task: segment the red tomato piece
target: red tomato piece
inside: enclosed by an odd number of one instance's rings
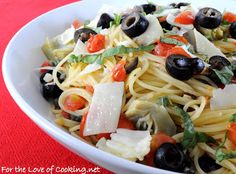
[[[51,65],[48,60],[46,60],[42,63],[41,68],[44,67],[51,66]],[[45,69],[41,69],[40,72],[41,74],[46,72],[49,71]]]
[[[125,115],[126,114],[121,114],[120,117],[118,125],[118,128],[122,128],[126,129],[135,130],[135,127],[132,121],[128,120]]]
[[[126,63],[125,61],[120,61],[120,62],[116,64],[116,65],[112,70],[112,77],[114,81],[119,81],[117,82],[125,81],[127,77],[127,75],[124,67]]]
[[[83,134],[85,126],[85,125],[87,118],[88,113],[85,113],[82,118],[80,125],[79,136],[83,138],[85,138]]]
[[[230,123],[228,127],[228,135],[227,133],[228,139],[234,144],[232,145],[236,146],[236,123]]]
[[[223,20],[224,20],[228,22],[232,23],[236,21],[236,14],[235,14],[231,12],[225,12],[223,16]]]
[[[176,16],[175,21],[177,23],[185,25],[192,24],[194,23],[194,20],[195,18],[191,11],[184,11],[182,12]]]
[[[152,166],[154,166],[154,159],[155,153],[157,149],[158,148],[164,143],[171,143],[175,144],[176,142],[176,140],[169,136],[164,133],[160,132],[159,132],[152,136],[151,145],[151,147],[150,151],[145,158],[146,160],[147,165]]]
[[[65,99],[64,104],[65,109],[69,110],[74,111],[84,108],[87,102],[84,98],[79,96],[75,94],[70,94],[72,95],[68,95]]]
[[[101,34],[96,34],[98,35],[92,35],[89,39],[87,43],[87,50],[89,53],[93,53],[101,50],[105,48],[105,36]]]
[[[103,133],[96,135],[96,137],[97,141],[98,140],[102,138],[110,139],[110,134],[112,133]]]
[[[163,43],[158,41],[158,42],[155,48],[153,53],[158,56],[161,56],[166,57],[168,51],[171,50],[174,46],[175,45]]]
[[[176,54],[182,55],[187,57],[191,58],[191,57],[183,48],[179,46],[176,46],[171,49],[169,50],[168,51],[166,56],[168,57],[169,55]]]
[[[61,114],[64,118],[69,119],[70,115],[70,114],[66,112],[63,110],[62,110]]]
[[[85,88],[86,91],[92,94],[94,93],[94,89],[93,86],[89,85],[86,85]]]
[[[72,24],[75,29],[77,29],[82,25],[80,21],[76,19],[76,20],[73,21]]]

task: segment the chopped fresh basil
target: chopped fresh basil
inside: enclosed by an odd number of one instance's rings
[[[230,121],[231,122],[236,122],[236,113],[232,115]]]
[[[169,106],[170,104],[169,99],[166,97],[161,97],[159,100],[159,104],[164,106],[165,107]]]
[[[226,66],[220,70],[214,69],[212,69],[215,73],[221,82],[226,85],[227,84],[229,84],[231,82],[232,78],[234,75],[233,70],[232,72],[232,67],[230,66]]]
[[[68,60],[68,62],[73,63],[82,62],[86,63],[91,64],[95,62],[99,64],[103,64],[104,62],[104,58],[105,58],[117,55],[122,55],[127,54],[132,52],[149,51],[153,50],[154,49],[154,45],[143,46],[136,48],[126,47],[122,45],[114,48],[111,48],[107,50],[101,54],[87,55],[83,55],[75,56],[73,53]]]
[[[218,149],[216,152],[216,157],[217,161],[221,162],[222,161],[227,159],[236,158],[236,151],[228,152],[227,153],[222,151],[222,149]]]
[[[225,20],[222,20],[221,24],[224,25],[230,25],[231,23]]]
[[[160,43],[161,42],[169,44],[173,44],[179,46],[185,45],[184,44],[184,43],[180,41],[179,41],[176,39],[165,37],[161,37],[160,39]]]
[[[175,111],[181,116],[184,122],[184,135],[182,143],[182,146],[187,149],[189,148],[193,148],[197,143],[201,142],[216,143],[216,140],[213,138],[204,133],[195,131],[194,128],[194,126],[190,117],[189,114],[182,109],[176,106],[174,106]]]
[[[114,15],[114,20],[110,22],[110,27],[114,25],[115,26],[116,26],[120,25],[121,19],[121,15],[115,14]]]
[[[160,97],[159,103],[164,106],[167,107],[167,106],[173,109],[174,109],[177,114],[177,115],[181,116],[182,119],[184,124],[184,134],[182,142],[182,145],[185,149],[192,148],[198,143],[200,142],[215,143],[216,143],[216,140],[213,138],[204,133],[195,131],[194,128],[194,126],[191,119],[189,114],[182,109],[180,107],[171,105],[167,97],[162,97],[161,99]]]

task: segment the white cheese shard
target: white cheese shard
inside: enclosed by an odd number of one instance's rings
[[[61,45],[65,45],[67,44],[74,39],[75,28],[74,27],[70,27],[70,28],[66,30],[61,34],[57,36],[56,37],[57,42]]]
[[[236,84],[229,84],[231,85],[226,85],[224,89],[217,89],[213,90],[213,96],[210,101],[210,106],[211,110],[225,109],[236,108]]]
[[[160,39],[160,37],[164,35],[163,30],[157,18],[153,15],[150,15],[150,14],[146,16],[146,19],[149,21],[149,25],[146,31],[142,34],[141,35],[134,38],[132,39],[140,45],[148,45],[154,43],[159,39]]]
[[[93,97],[87,117],[83,134],[85,136],[98,134],[103,133],[109,133],[114,132],[116,131],[120,115],[122,102],[122,99],[124,91],[124,82],[115,82],[113,83],[107,83],[95,85]]]
[[[116,132],[111,134],[111,140],[107,140],[104,138],[100,139],[95,146],[102,150],[113,154],[120,157],[133,161],[140,160],[141,162],[148,153],[149,153],[150,149],[151,139],[152,139],[149,131],[130,130],[126,129],[117,129]]]
[[[101,65],[100,65],[95,62],[95,63],[87,65],[79,74],[79,76],[82,76],[96,71],[100,69],[101,69]]]
[[[225,55],[211,42],[203,35],[195,29],[193,29],[184,34],[190,43],[191,44],[193,45],[197,53],[201,53],[207,55],[209,57],[211,57],[217,55],[225,57]]]

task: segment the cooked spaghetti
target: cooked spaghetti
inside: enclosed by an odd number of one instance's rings
[[[58,36],[44,44],[43,49],[50,62],[41,69],[45,71],[41,76],[44,97],[48,100],[53,101],[52,111],[55,115],[57,124],[66,128],[73,135],[84,139],[98,148],[124,158],[171,171],[190,173],[236,173],[236,114],[235,92],[236,88],[234,75],[235,69],[233,58],[235,48],[234,35],[231,30],[234,22],[230,21],[226,24],[227,15],[220,16],[221,23],[217,26],[208,26],[202,21],[198,21],[202,10],[197,10],[187,3],[181,5],[173,4],[164,7],[153,4],[147,4],[117,13],[113,16],[102,9],[96,18],[87,25],[83,25],[77,22],[63,34]],[[171,157],[175,161],[165,161],[168,155],[176,155]],[[177,150],[173,152],[168,152],[172,146]],[[199,26],[196,30],[193,24],[198,22]],[[216,14],[220,13],[215,9],[211,9]],[[68,39],[72,31],[72,39]],[[208,167],[202,163],[209,163]],[[212,38],[208,37],[210,31]]]

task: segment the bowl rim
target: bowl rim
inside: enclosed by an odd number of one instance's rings
[[[92,154],[92,156],[97,156],[97,158],[101,159],[101,162],[109,160],[109,163],[115,166],[126,169],[136,169],[136,170],[131,170],[137,173],[137,169],[138,169],[140,173],[155,173],[160,172],[163,174],[175,174],[177,173],[152,167],[138,163],[130,161],[101,150],[93,146],[88,144],[68,133],[64,131],[59,127],[55,125],[48,120],[43,117],[32,108],[23,98],[18,92],[11,80],[11,78],[8,72],[7,62],[9,55],[9,50],[14,47],[14,43],[16,39],[25,29],[31,26],[31,24],[35,22],[41,18],[50,14],[51,13],[56,13],[60,10],[64,8],[68,8],[69,7],[78,5],[82,3],[90,3],[94,0],[85,0],[71,3],[55,8],[40,15],[28,22],[16,32],[7,45],[4,52],[2,60],[2,69],[3,79],[6,86],[12,98],[24,113],[42,130],[48,135],[65,147],[71,151],[73,151],[77,156],[81,153],[78,151],[83,151],[87,154]],[[92,162],[97,165],[95,162],[91,161]],[[117,165],[117,160],[119,162]],[[100,163],[99,165],[103,167]],[[86,157],[85,155],[86,160],[88,160]],[[109,166],[107,169],[109,170]],[[108,0],[106,1],[112,1]]]

